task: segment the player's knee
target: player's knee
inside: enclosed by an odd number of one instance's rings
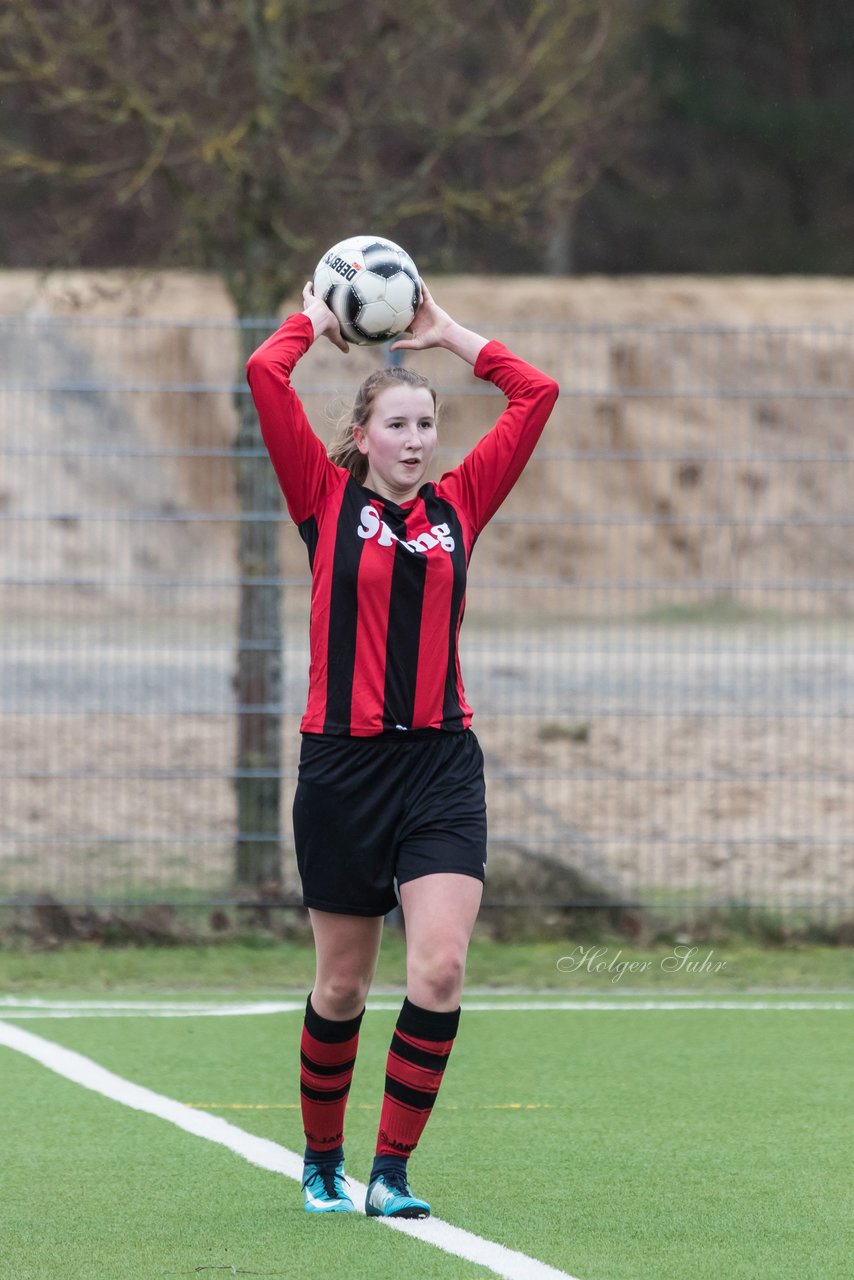
[[[428,1008],[442,1009],[457,1005],[462,990],[465,968],[465,954],[454,948],[438,950],[425,957],[422,963],[413,966],[410,985],[413,990],[411,996],[415,1003]]]
[[[312,1002],[318,1012],[327,1018],[338,1020],[346,1020],[357,1016],[365,1006],[370,981],[360,975],[346,974],[331,975],[318,981],[312,994]]]

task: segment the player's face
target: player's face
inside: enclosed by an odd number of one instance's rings
[[[370,415],[364,426],[354,428],[354,437],[360,452],[368,458],[367,487],[398,504],[416,495],[430,464],[437,442],[437,435],[433,397],[428,388],[399,385],[384,388],[376,394]]]

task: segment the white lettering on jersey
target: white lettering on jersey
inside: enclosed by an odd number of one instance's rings
[[[375,508],[369,504],[361,509],[361,523],[357,530],[358,536],[366,540],[372,539],[378,536],[378,545],[386,547],[398,543],[413,552],[426,552],[438,546],[450,554],[455,549],[455,541],[447,524],[443,523],[432,526],[429,532],[420,533],[415,539],[405,541],[400,539],[380,517]]]

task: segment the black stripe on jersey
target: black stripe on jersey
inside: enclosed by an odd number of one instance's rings
[[[454,574],[448,637],[448,654],[446,680],[443,708],[443,726],[454,728],[459,727],[463,715],[458,695],[456,666],[457,644],[457,632],[464,606],[467,576],[467,558],[462,526],[456,513],[450,505],[443,502],[444,518],[454,539],[454,549],[451,553]]]
[[[318,542],[319,532],[316,517],[312,515],[298,526],[298,531],[302,539],[307,546],[310,570],[313,571],[314,559]]]
[[[328,637],[335,637],[334,647],[327,642],[327,688],[324,733],[349,733],[350,728],[355,661],[358,612],[357,597],[359,567],[364,541],[355,534],[360,520],[356,514],[360,508],[359,491],[352,477],[347,483],[337,522],[333,559],[329,614]]]
[[[413,722],[420,643],[420,634],[427,566],[426,552],[414,552],[403,544],[407,537],[405,518],[399,511],[386,506],[382,517],[399,540],[395,545],[386,640],[386,659],[383,716],[383,727],[388,730],[398,727],[409,728]]]

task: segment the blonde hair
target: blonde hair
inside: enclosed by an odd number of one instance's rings
[[[373,371],[358,388],[352,409],[329,445],[327,451],[329,459],[335,464],[348,470],[359,485],[365,482],[368,469],[368,458],[359,451],[353,432],[355,426],[364,426],[370,417],[377,395],[389,386],[402,385],[427,389],[432,397],[435,411],[437,407],[436,392],[424,376],[401,366],[392,366]]]

